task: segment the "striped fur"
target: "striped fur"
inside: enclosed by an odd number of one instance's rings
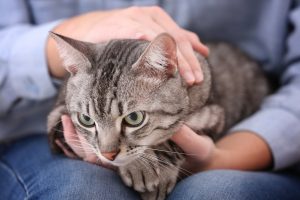
[[[125,183],[141,193],[143,199],[164,199],[174,186],[177,180],[184,157],[179,148],[173,143],[168,140],[184,122],[198,133],[205,133],[216,138],[235,123],[252,113],[258,108],[263,98],[267,93],[267,84],[256,63],[236,49],[226,44],[217,44],[211,45],[210,66],[201,55],[197,55],[204,74],[204,80],[202,84],[191,87],[187,86],[177,72],[176,42],[169,35],[161,34],[151,43],[145,41],[124,39],[125,40],[115,40],[102,44],[94,44],[78,41],[56,34],[51,34],[58,44],[58,48],[66,69],[71,73],[62,88],[56,105],[49,116],[48,127],[50,142],[53,149],[59,152],[59,148],[55,145],[54,140],[59,139],[63,142],[62,129],[59,116],[66,113],[70,115],[76,128],[92,146],[94,152],[103,162],[118,166],[120,175]],[[124,117],[134,111],[141,111],[145,112],[145,119],[139,127],[129,127],[124,124]],[[94,120],[96,125],[90,128],[83,127],[78,121],[78,112],[88,116]],[[120,150],[116,158],[112,161],[105,159],[100,152],[110,152]]]

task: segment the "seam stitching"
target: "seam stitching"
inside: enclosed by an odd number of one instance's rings
[[[17,173],[16,172],[11,165],[10,165],[2,159],[0,159],[0,160],[4,167],[6,167],[6,168],[9,172],[9,173],[15,177],[15,178],[19,183],[24,190],[26,195],[27,196],[23,199],[28,200],[29,198],[29,193],[28,188],[27,188],[25,183],[20,175]]]

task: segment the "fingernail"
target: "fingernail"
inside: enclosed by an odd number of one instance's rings
[[[203,80],[203,76],[202,72],[198,71],[195,72],[196,79],[196,83],[201,83]]]
[[[205,45],[204,46],[206,53],[205,51],[206,56],[205,54],[206,58],[208,56],[210,52],[209,48]]]
[[[194,75],[190,72],[185,72],[184,75],[184,77],[189,84],[193,84],[195,80],[195,79]]]

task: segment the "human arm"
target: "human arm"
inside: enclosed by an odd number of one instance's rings
[[[171,138],[175,143],[180,146],[185,153],[187,159],[183,167],[191,172],[195,173],[203,170],[220,169],[254,170],[261,170],[270,169],[273,161],[271,152],[265,141],[257,135],[247,131],[234,133],[224,137],[215,144],[213,142],[209,137],[199,135],[185,125]]]
[[[178,48],[178,55],[179,71],[188,84],[200,83],[203,79],[200,65],[194,53],[194,50],[206,56],[208,55],[208,48],[201,43],[198,37],[193,33],[183,29],[178,26],[165,11],[158,7],[130,7],[132,8],[108,11],[100,11],[92,12],[77,16],[66,20],[57,26],[53,31],[60,34],[76,39],[84,41],[96,43],[111,40],[109,39],[126,38],[152,40],[158,35],[163,32],[167,32],[175,38]],[[50,38],[47,45],[47,51],[48,63],[51,74],[57,77],[63,77],[65,72],[62,66],[61,61],[58,55],[57,49],[54,41]]]
[[[129,9],[100,12],[95,12],[89,13],[72,18],[65,21],[56,27],[53,31],[73,38],[95,43],[115,38],[129,38],[146,39],[150,40],[157,35],[163,32],[168,32],[174,37],[178,44],[179,66],[179,70],[182,76],[185,77],[188,70],[192,72],[196,78],[191,80],[187,80],[188,83],[198,82],[202,81],[199,73],[201,73],[201,69],[193,51],[194,49],[203,54],[208,55],[208,49],[200,43],[199,39],[192,33],[178,27],[166,13],[157,7],[143,8],[138,8],[134,7]],[[64,71],[60,60],[57,54],[55,44],[50,38],[47,49],[49,67],[52,74],[57,77],[64,76]],[[75,152],[76,150],[76,146],[69,142],[67,142]],[[68,137],[71,131],[65,131],[65,137]],[[106,30],[99,34],[103,28],[104,26]],[[156,17],[158,16],[160,21]]]
[[[266,98],[261,106],[260,110],[253,115],[238,124],[230,130],[228,135],[224,136],[216,145],[207,142],[200,136],[195,135],[191,138],[199,138],[194,140],[189,140],[185,143],[178,144],[189,153],[195,155],[191,162],[198,163],[195,167],[194,171],[200,171],[206,169],[221,169],[226,168],[246,170],[261,170],[268,169],[279,170],[291,167],[300,161],[300,108],[299,104],[300,100],[300,49],[298,44],[300,40],[300,3],[290,12],[290,22],[294,27],[293,31],[288,33],[285,39],[287,50],[282,63],[284,67],[281,71],[274,69],[274,75],[276,72],[279,77],[280,87],[275,93]],[[194,135],[189,131],[180,131],[175,138],[175,142],[180,140],[188,135]],[[187,150],[185,146],[190,144],[191,141],[199,144],[192,147]]]
[[[110,17],[104,22],[101,17],[94,19],[101,21],[102,25],[99,29],[93,31],[94,35],[101,35],[106,33],[106,37],[99,40],[92,40],[96,38],[89,37],[81,29],[90,30],[87,26],[92,24],[86,22],[87,20],[92,22],[93,14],[97,13],[97,16],[102,14],[106,16],[107,13],[120,12],[120,10],[110,11],[99,11],[87,14],[88,19],[81,21],[81,24],[76,23],[72,25],[68,19],[78,11],[75,4],[69,9],[63,4],[58,8],[60,2],[56,2],[47,12],[43,13],[36,9],[30,9],[35,3],[33,2],[13,0],[8,2],[2,2],[0,8],[0,34],[1,38],[0,47],[1,51],[0,60],[1,64],[0,71],[0,118],[0,126],[5,134],[1,134],[1,140],[7,138],[7,136],[16,137],[34,132],[43,132],[45,129],[45,121],[47,109],[50,104],[49,101],[56,95],[57,91],[55,84],[55,78],[62,78],[64,75],[64,70],[60,65],[50,64],[46,61],[54,61],[59,56],[48,56],[45,52],[48,46],[48,32],[60,27],[64,27],[64,31],[60,30],[59,32],[78,39],[97,42],[109,39],[114,35],[112,33],[118,33],[119,38],[134,37],[151,40],[152,35],[141,32],[121,32],[122,26],[124,31],[129,30],[136,31],[138,27],[145,31],[146,27],[134,26],[143,22],[134,22],[133,17],[143,13],[137,8],[128,8],[124,15]],[[187,31],[182,31],[190,37],[191,42],[185,37],[178,40],[185,44],[196,49],[200,44],[200,49],[204,48],[204,55],[207,50],[199,41],[197,37]],[[19,127],[25,127],[24,120],[31,120],[34,122],[44,123],[37,128],[36,124],[30,127],[26,125],[26,129]],[[49,103],[44,108],[43,113],[38,111],[46,100]],[[130,18],[131,26],[123,22],[126,18]],[[45,7],[49,4],[41,3],[37,5]],[[153,12],[159,8],[149,8]],[[75,35],[83,32],[83,34],[79,37]],[[66,29],[73,34],[68,35]],[[56,6],[58,10],[51,11]],[[42,16],[43,20],[35,16]],[[147,20],[138,17],[138,20]],[[12,121],[7,125],[6,121]],[[127,11],[132,14],[126,15]],[[28,113],[23,112],[28,109]],[[57,16],[55,13],[61,13]],[[141,33],[137,36],[135,33]],[[21,117],[18,113],[22,113]],[[50,21],[45,23],[43,21]],[[30,113],[29,111],[35,111]]]
[[[26,1],[16,0],[10,1],[1,1],[0,6],[0,35],[1,39],[0,44],[0,103],[0,116],[4,116],[14,109],[16,103],[25,100],[42,101],[55,95],[56,89],[49,75],[44,52],[45,42],[48,36],[48,31],[55,27],[60,21],[56,21],[37,26],[33,24],[30,19],[30,15]]]

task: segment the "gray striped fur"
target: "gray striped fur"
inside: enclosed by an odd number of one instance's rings
[[[177,67],[176,44],[172,37],[167,34],[161,34],[152,42],[126,39],[122,40],[113,40],[107,43],[93,44],[75,40],[52,33],[52,37],[56,40],[64,65],[70,74],[62,88],[56,105],[49,116],[48,127],[50,142],[53,150],[60,151],[54,142],[55,138],[64,142],[60,120],[60,116],[65,113],[70,115],[76,128],[93,147],[94,151],[102,162],[117,166],[120,174],[126,185],[131,186],[140,193],[143,199],[164,199],[173,188],[178,179],[179,169],[184,160],[184,156],[176,145],[168,140],[184,122],[199,134],[206,134],[216,139],[233,125],[258,109],[262,100],[268,92],[268,87],[265,79],[256,63],[238,50],[227,44],[220,43],[209,45],[211,52],[208,62],[203,56],[197,54],[198,59],[201,64],[204,75],[204,80],[202,84],[189,87],[176,71]],[[140,127],[136,128],[125,127],[122,123],[123,117],[134,111],[144,111],[146,115],[145,123]],[[96,127],[88,129],[79,124],[77,118],[78,113],[82,113],[91,117],[96,122]],[[100,152],[109,152],[120,148],[120,152],[114,161],[109,161],[102,156]]]

